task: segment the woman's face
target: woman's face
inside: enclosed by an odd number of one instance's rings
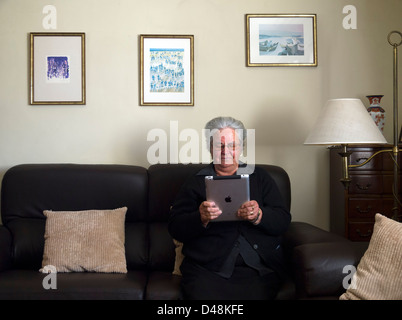
[[[239,138],[234,129],[230,128],[225,128],[216,132],[213,136],[213,141],[211,147],[211,153],[215,166],[219,166],[222,168],[233,166],[237,168],[238,164],[239,157],[242,151],[242,146]]]

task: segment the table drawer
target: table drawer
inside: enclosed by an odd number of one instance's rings
[[[348,226],[348,238],[353,241],[369,241],[372,235],[373,231],[374,223],[365,223],[361,222],[363,223],[349,223]]]
[[[376,213],[383,211],[383,203],[381,199],[361,199],[355,198],[357,199],[349,199],[348,207],[349,217],[351,219],[368,219],[374,221],[374,217]]]
[[[351,175],[351,182],[349,188],[349,194],[383,194],[383,177],[380,175]]]
[[[365,149],[363,147],[362,149],[352,150],[353,151],[351,155],[350,156],[350,165],[360,165],[370,158],[370,157],[377,151],[370,148]],[[373,158],[370,161],[364,165],[360,167],[351,168],[351,171],[356,170],[381,170],[382,168],[382,158],[381,156],[377,156]]]
[[[363,219],[367,221],[374,221],[375,214],[378,213],[389,217],[392,216],[393,201],[392,199],[372,198],[374,199],[364,198],[349,198],[348,205],[348,213],[349,219]]]
[[[331,199],[330,214],[330,230],[331,230],[353,241],[369,241],[373,232],[373,228],[376,214],[379,213],[390,218],[396,213],[402,212],[401,206],[394,198],[394,170],[393,145],[389,144],[382,145],[376,144],[363,144],[359,145],[348,146],[347,149],[350,153],[349,162],[351,166],[349,172],[351,181],[347,189],[343,189],[338,182],[342,174],[342,170],[339,154],[343,148],[330,147],[330,195]],[[402,199],[402,170],[398,171],[397,192],[401,201]],[[397,158],[399,168],[402,168],[402,152],[399,152]],[[372,158],[368,162],[362,165],[368,158]],[[398,148],[402,151],[402,143]]]

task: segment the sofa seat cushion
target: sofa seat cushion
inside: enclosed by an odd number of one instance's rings
[[[285,278],[284,278],[275,300],[294,300],[296,296],[296,290],[294,282],[290,275],[286,274]]]
[[[177,300],[181,298],[181,292],[180,288],[181,276],[174,275],[170,272],[166,271],[152,271],[149,275],[145,300]]]
[[[43,274],[37,271],[31,270],[14,270],[5,271],[1,273],[0,282],[0,300],[23,300],[27,299],[44,300],[122,300],[143,300],[147,278],[146,271],[130,271],[126,274],[85,273],[59,273],[51,274],[56,276],[56,288],[43,289],[43,279],[48,286],[52,286],[54,282],[48,278],[44,279],[50,274]]]

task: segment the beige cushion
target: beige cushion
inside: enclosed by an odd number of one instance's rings
[[[121,273],[127,273],[124,242],[125,242],[125,216],[128,208],[124,207],[119,209],[107,210],[67,211],[55,211],[45,210],[43,214],[47,217],[45,231],[45,238],[44,253],[42,263],[42,267],[49,265],[55,266],[58,272],[86,272]]]
[[[182,253],[182,251],[183,243],[173,239],[173,240],[175,247],[175,260],[174,269],[172,273],[172,274],[180,276],[182,275],[180,269],[180,267],[184,258],[184,256]]]
[[[398,300],[402,299],[402,224],[379,214],[376,214],[373,234],[368,247],[358,266],[354,276],[355,288],[350,287],[340,298],[342,300],[355,300],[359,299],[370,300]]]

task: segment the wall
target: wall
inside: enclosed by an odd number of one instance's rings
[[[392,143],[392,48],[386,40],[390,30],[402,30],[402,2],[398,0],[270,0],[149,0],[143,1],[121,0],[0,0],[0,177],[12,166],[22,163],[115,163],[148,166],[146,151],[153,142],[147,141],[147,133],[155,127],[169,131],[170,120],[178,121],[179,129],[193,128],[200,131],[208,119],[220,115],[230,115],[243,120],[246,126],[256,130],[256,162],[280,165],[289,173],[292,184],[292,211],[294,220],[305,221],[324,228],[329,226],[329,179],[328,151],[322,147],[303,146],[303,142],[314,124],[317,113],[329,98],[360,98],[368,107],[367,94],[384,94],[383,105],[389,117],[384,136]],[[32,106],[28,104],[29,70],[29,32],[42,32],[43,6],[53,4],[57,9],[57,32],[86,32],[87,102],[85,106]],[[195,38],[195,107],[139,107],[138,54],[138,38],[139,34],[193,34]],[[318,22],[318,67],[305,67],[251,68],[245,66],[245,17],[246,13],[316,13]],[[344,5],[353,4],[357,10],[357,30],[345,30],[342,25]]]

